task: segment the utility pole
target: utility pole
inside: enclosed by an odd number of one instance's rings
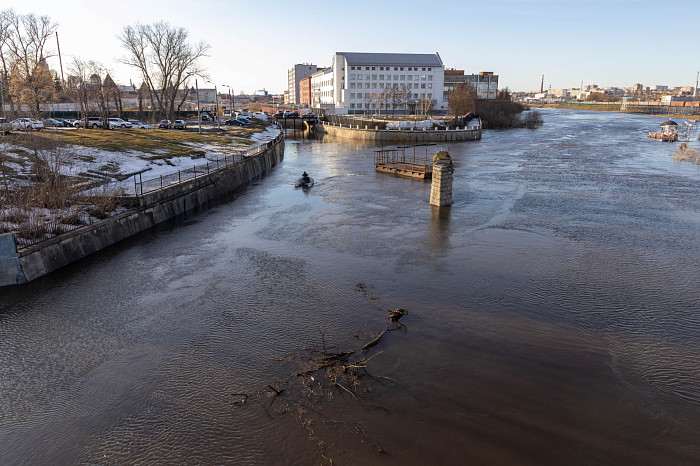
[[[58,50],[59,61],[61,72],[61,82],[63,86],[65,86],[63,70],[62,63],[61,53],[60,49],[60,45],[58,37],[58,32],[56,31],[57,48]]]
[[[215,96],[216,110],[217,126],[219,130],[220,128],[220,122],[219,113],[218,94],[217,87],[215,84]]]

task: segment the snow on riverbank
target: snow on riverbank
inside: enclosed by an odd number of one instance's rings
[[[261,131],[250,134],[247,139],[250,143],[237,143],[241,138],[237,134],[230,144],[182,142],[183,145],[192,149],[191,154],[183,156],[171,156],[167,150],[151,149],[148,153],[135,150],[114,151],[92,147],[80,146],[64,146],[50,156],[60,157],[59,170],[61,174],[73,177],[85,177],[110,179],[118,186],[134,188],[132,176],[119,182],[120,178],[142,172],[142,178],[155,178],[191,168],[195,165],[201,165],[207,162],[214,162],[233,155],[242,154],[251,148],[274,139],[281,131],[279,127],[271,125]],[[1,148],[8,179],[11,185],[17,183],[20,178],[25,178],[32,173],[32,164],[29,159],[27,150],[4,142]]]

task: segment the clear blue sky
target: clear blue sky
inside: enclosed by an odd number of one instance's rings
[[[541,75],[545,74],[545,88],[579,87],[580,83],[604,86],[628,86],[633,84],[683,86],[695,84],[696,73],[700,68],[700,5],[699,1],[593,0],[412,1],[357,0],[353,1],[242,1],[204,0],[198,1],[118,0],[109,2],[90,0],[34,0],[14,5],[16,12],[48,15],[57,23],[65,70],[72,56],[100,61],[110,69],[118,83],[141,82],[137,73],[116,62],[125,53],[116,37],[126,25],[163,20],[189,30],[192,41],[203,39],[211,44],[210,56],[203,61],[214,83],[230,85],[236,93],[264,88],[278,94],[286,89],[287,69],[297,62],[328,66],[334,51],[425,53],[439,52],[446,66],[471,72],[492,71],[500,76],[500,86],[516,90],[539,90]]]

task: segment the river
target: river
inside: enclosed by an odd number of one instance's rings
[[[545,125],[536,130],[485,131],[482,140],[449,145],[454,164],[454,206],[440,209],[428,205],[430,183],[374,172],[372,146],[336,141],[288,140],[283,162],[266,175],[216,206],[190,214],[185,220],[139,236],[22,287],[0,289],[0,464],[543,464],[696,464],[700,459],[700,171],[696,166],[672,160],[673,145],[649,140],[645,132],[656,129],[663,118],[566,110],[542,110]],[[331,374],[318,366],[339,353],[357,367]],[[317,181],[306,191],[292,187],[304,169]],[[389,323],[387,310],[406,309],[399,326]],[[359,350],[389,328],[375,346]]]

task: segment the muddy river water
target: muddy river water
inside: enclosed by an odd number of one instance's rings
[[[698,464],[700,451],[700,169],[671,159],[672,145],[645,138],[664,118],[563,110],[543,110],[544,126],[536,130],[486,131],[481,141],[452,144],[449,148],[455,165],[453,207],[437,209],[428,204],[430,184],[374,172],[373,147],[336,141],[288,140],[283,163],[220,205],[191,214],[185,220],[132,239],[28,285],[0,291],[0,464],[622,464]],[[318,356],[340,353],[367,369],[327,378]],[[317,182],[311,190],[294,189],[294,182],[305,169]],[[405,308],[400,328],[387,322],[387,309]],[[374,347],[358,350],[390,327]]]

